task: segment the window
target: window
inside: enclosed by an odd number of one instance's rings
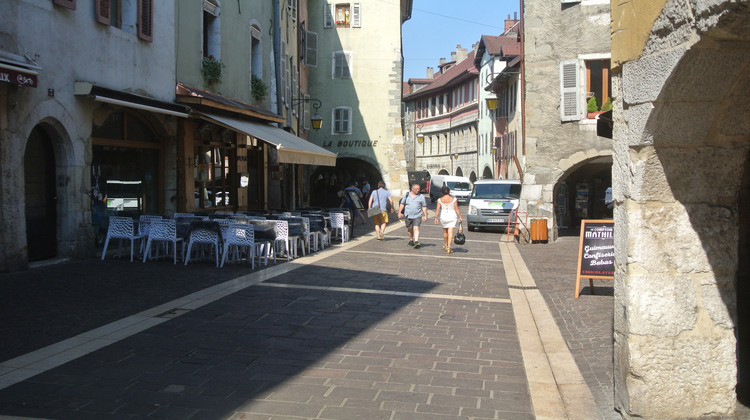
[[[290,14],[293,20],[297,20],[297,0],[288,0],[288,4],[287,4],[289,11]]]
[[[281,45],[280,63],[281,65],[281,88],[282,96],[281,98],[282,104],[286,104],[287,100],[286,94],[288,89],[287,82],[288,84],[288,71],[287,66],[288,62],[286,54],[286,42],[282,40]]]
[[[305,41],[303,49],[305,55],[304,58],[304,63],[308,66],[313,67],[317,67],[317,48],[318,34],[314,32],[307,31],[305,37]]]
[[[347,107],[337,107],[332,110],[332,134],[351,134],[351,108]]]
[[[204,57],[214,56],[219,60],[220,54],[220,39],[218,5],[212,0],[203,0],[203,27],[202,52]]]
[[[351,59],[352,53],[349,51],[335,51],[332,55],[332,79],[343,78],[351,78]]]
[[[611,88],[610,67],[610,60],[589,60],[585,61],[586,77],[586,100],[592,97],[596,97],[597,108],[600,108],[610,97]]]
[[[97,0],[95,3],[95,14],[97,22],[118,28],[126,32],[137,35],[141,39],[149,42],[153,40],[153,0]]]
[[[260,28],[257,24],[253,24],[250,29],[251,35],[251,50],[250,59],[251,57],[250,70],[251,76],[255,76],[262,79],[262,57],[261,36],[261,32]]]
[[[361,27],[361,3],[357,2],[358,3],[346,3],[324,4],[324,28],[339,27],[352,27],[357,28]]]

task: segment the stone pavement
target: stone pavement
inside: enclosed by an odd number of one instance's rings
[[[575,271],[576,244],[565,238],[555,244],[533,245],[498,244],[498,232],[467,232],[468,242],[450,255],[443,253],[440,229],[429,223],[423,228],[421,249],[408,248],[405,229],[395,221],[381,243],[371,233],[296,260],[252,271],[238,263],[219,270],[209,262],[176,266],[166,261],[142,263],[115,259],[68,262],[0,276],[0,341],[0,416],[64,419],[112,418],[247,419],[309,418],[354,419],[484,418],[503,419],[562,418],[620,418],[612,409],[611,339],[606,338],[607,321],[611,338],[612,296],[605,283],[596,291],[602,294],[572,300],[575,277],[567,278],[566,271]]]

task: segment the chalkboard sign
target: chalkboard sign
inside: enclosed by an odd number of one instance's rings
[[[582,220],[579,247],[577,276],[575,297],[578,298],[580,291],[580,278],[589,278],[591,294],[594,294],[593,283],[593,279],[614,279],[614,224],[613,220]]]
[[[353,204],[355,209],[364,209],[364,206],[359,197],[358,193],[354,190],[345,190],[349,198]]]

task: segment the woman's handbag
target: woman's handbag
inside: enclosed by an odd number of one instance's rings
[[[379,196],[378,192],[376,189],[376,194],[378,202],[378,204],[375,205],[367,210],[367,216],[369,217],[373,217],[381,214],[382,211],[379,205]]]
[[[460,223],[456,233],[454,237],[454,243],[458,245],[462,245],[465,244],[466,238],[463,232],[462,223]]]

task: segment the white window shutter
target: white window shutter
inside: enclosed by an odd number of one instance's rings
[[[309,30],[306,34],[306,41],[305,64],[308,66],[313,67],[317,67],[317,46],[318,34],[314,32],[309,32]]]
[[[580,120],[579,82],[578,77],[578,63],[575,59],[570,61],[564,61],[560,62],[560,90],[561,98],[560,109],[561,121],[573,121]]]
[[[333,17],[333,13],[332,9],[333,5],[326,3],[324,3],[324,28],[328,28],[332,27],[334,22]]]
[[[361,3],[352,3],[352,8],[351,27],[356,28],[360,28],[361,26]]]
[[[282,40],[281,47],[280,61],[281,69],[281,87],[282,95],[281,101],[282,99],[282,104],[286,104],[286,79],[287,71],[286,48],[286,43]]]

